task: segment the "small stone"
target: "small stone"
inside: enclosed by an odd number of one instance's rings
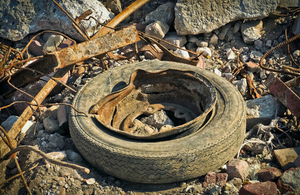
[[[82,162],[83,159],[82,159],[81,155],[71,150],[67,150],[66,152],[67,156],[68,159],[76,163],[78,163]]]
[[[261,123],[265,125],[269,125],[272,120],[275,116],[275,113],[277,113],[277,116],[282,116],[282,115],[286,109],[279,100],[271,95],[266,95],[258,99],[247,100],[246,103],[246,107],[247,129],[251,129],[254,126],[259,123]]]
[[[220,72],[217,68],[214,68],[214,73],[218,75],[218,76],[222,76],[221,70]]]
[[[95,183],[95,179],[94,178],[90,178],[86,180],[86,183],[89,185],[93,185]]]
[[[256,63],[249,61],[251,62],[247,62],[246,64],[247,66],[247,70],[254,73],[258,71],[259,69],[260,68],[258,63]]]
[[[68,116],[69,110],[68,106],[64,105],[59,105],[59,106],[57,110],[57,118],[59,123],[59,127],[60,127],[64,124],[68,122]]]
[[[236,57],[236,56],[232,49],[228,49],[226,53],[228,61],[229,60],[237,58]]]
[[[247,89],[247,82],[246,78],[242,78],[241,80],[233,81],[232,82],[233,85],[237,87],[237,88],[243,96],[244,94],[245,96]]]
[[[188,42],[193,43],[197,43],[195,42],[199,41],[195,36],[191,36],[188,40]]]
[[[209,43],[213,45],[218,44],[218,39],[219,39],[217,35],[216,34],[212,34],[214,35],[212,36]]]
[[[220,40],[224,40],[226,35],[228,31],[231,26],[231,23],[226,24],[225,26],[223,26],[221,31],[218,36],[218,37]]]
[[[244,182],[247,176],[248,176],[249,172],[248,167],[249,169],[248,163],[242,160],[237,159],[233,159],[229,161],[227,165],[227,169],[228,179],[232,179],[236,177],[242,179]]]
[[[250,58],[246,55],[240,55],[240,58],[241,62],[246,63],[249,59]]]
[[[229,80],[232,76],[232,73],[223,73],[223,76],[227,79],[225,80]]]
[[[187,59],[190,58],[188,51],[183,50],[179,49],[178,49],[173,52],[178,55],[179,55],[179,56]],[[185,49],[187,48],[183,47],[181,48]]]
[[[270,167],[268,168],[264,168],[258,171],[257,174],[258,178],[262,180],[263,181],[269,181],[276,180],[282,175],[281,171],[274,167]]]
[[[261,80],[267,79],[266,70],[262,69],[259,69],[259,75]]]
[[[200,47],[208,47],[208,43],[206,41],[202,41],[198,40],[196,43],[197,46]]]
[[[252,21],[244,23],[241,26],[241,30],[244,42],[247,44],[253,44],[253,42],[261,37],[263,33],[262,28],[263,30],[263,24],[262,20],[255,20],[257,21]]]
[[[252,51],[250,54],[250,58],[256,62],[259,62],[260,60],[263,56],[263,54],[257,51]]]
[[[166,24],[160,21],[156,21],[156,22],[150,24],[146,26],[145,31],[145,33],[156,37],[161,38],[165,37],[166,34],[169,30],[169,26]]]
[[[59,93],[55,95],[54,98],[55,103],[56,102],[60,102],[62,99],[63,98],[61,93]]]
[[[296,58],[298,58],[300,55],[300,50],[295,50],[293,53],[293,57]]]
[[[31,44],[29,45],[28,49],[32,54],[36,56],[40,56],[45,54],[43,51],[43,47],[41,43],[37,40],[33,40]]]
[[[300,157],[299,155],[293,163],[295,167],[300,167]]]
[[[220,186],[216,185],[211,189],[210,188],[209,194],[212,195],[218,195],[222,194],[222,188]]]
[[[292,148],[280,149],[274,150],[274,153],[276,158],[280,164],[283,169],[285,170],[289,169],[293,166],[293,162],[297,159],[300,154],[300,147],[296,147],[298,148]]]
[[[118,15],[121,11],[122,13],[122,8],[120,0],[108,0],[106,6],[108,8],[116,15]]]
[[[296,194],[300,194],[300,169],[299,167],[297,168],[292,168],[284,172],[282,176],[280,178],[278,182],[280,187],[282,187],[286,190],[288,191],[292,191]]]
[[[231,73],[232,69],[231,71],[231,66],[226,65],[222,70],[222,73]]]
[[[294,35],[296,35],[300,34],[300,18],[299,20],[300,13],[295,20],[294,23],[292,27],[292,31]]]
[[[241,178],[236,178],[236,177],[232,179],[229,181],[229,182],[233,184],[238,190],[242,187],[243,182]]]
[[[262,182],[251,184],[245,185],[240,189],[239,194],[242,195],[263,195],[261,194],[268,195],[272,195],[277,194],[277,188],[276,183],[268,181],[266,182]]]
[[[262,48],[263,44],[264,43],[260,40],[255,40],[254,43],[255,47],[259,49]]]
[[[59,35],[51,35],[43,47],[43,52],[46,53],[52,52],[56,50],[59,45],[63,42],[64,38],[63,36]]]
[[[237,33],[240,29],[241,27],[241,22],[236,22],[233,28],[233,34]]]
[[[165,23],[169,25],[169,26],[173,23],[175,15],[174,11],[175,3],[172,2],[168,2],[161,5],[154,11],[147,14],[145,18],[145,22],[149,24],[150,23],[157,21],[160,21]]]
[[[67,158],[67,156],[65,151],[61,151],[57,152],[53,152],[47,153],[47,156],[52,159],[55,160],[66,160]]]
[[[177,33],[175,32],[168,32],[164,38],[162,38],[166,41],[179,47],[183,47],[183,45],[187,43],[186,37],[184,36],[177,35]],[[162,43],[165,47],[172,50],[176,50],[177,48],[168,44]]]
[[[272,47],[272,40],[267,40],[266,45],[266,47]]]
[[[50,133],[54,133],[58,131],[59,129],[58,121],[53,119],[49,117],[48,117],[44,119],[43,120],[43,125],[45,129],[45,132]]]
[[[212,54],[210,49],[207,47],[202,48],[204,47],[198,47],[196,51],[197,52],[202,52],[203,51],[202,55],[207,58],[211,58]]]

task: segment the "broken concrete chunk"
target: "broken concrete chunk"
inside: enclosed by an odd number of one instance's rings
[[[63,36],[59,35],[51,35],[46,42],[43,47],[43,52],[46,53],[52,52],[57,50],[58,46],[63,42],[64,38]]]
[[[241,80],[232,81],[232,84],[239,90],[242,95],[245,95],[247,90],[247,82],[246,78],[242,78]]]
[[[276,116],[280,116],[284,113],[286,109],[279,100],[271,95],[267,95],[258,99],[254,99],[246,101],[247,127],[247,129],[250,129],[259,123],[266,125],[270,124],[271,120],[275,118]]]
[[[233,159],[229,161],[227,165],[227,170],[228,178],[229,180],[235,178],[235,177],[238,178],[242,179],[244,182],[249,173],[249,166],[247,162],[242,160],[237,159]]]
[[[286,170],[294,166],[294,162],[300,154],[300,147],[296,147],[298,148],[290,148],[274,150],[274,153],[276,158],[280,164],[283,169]]]
[[[187,58],[190,58],[188,51],[183,50],[179,49],[178,49],[174,51],[174,53],[181,57],[189,59]],[[183,47],[181,48],[185,49],[187,48]]]
[[[156,22],[150,24],[146,26],[145,31],[145,33],[156,37],[161,38],[165,37],[166,34],[169,30],[169,26],[167,24],[160,21],[156,21]]]
[[[169,26],[173,23],[174,19],[174,9],[175,3],[171,2],[167,2],[167,3],[161,5],[154,11],[146,15],[145,19],[146,23],[151,23],[156,21],[160,21],[165,23],[169,25]]]
[[[164,40],[179,47],[183,47],[183,46],[187,41],[186,37],[184,36],[180,36],[176,34],[178,33],[174,32],[168,32],[164,38]],[[176,50],[177,48],[168,44],[162,43],[165,47],[172,50]]]
[[[245,23],[244,22],[241,26],[241,30],[244,42],[247,44],[253,44],[254,41],[262,37],[263,31],[263,22],[260,20],[255,20],[257,21],[252,21]]]
[[[268,195],[272,195],[277,194],[277,186],[275,182],[268,181],[266,182],[261,182],[245,185],[240,189],[239,194],[242,195],[262,195],[260,194]]]

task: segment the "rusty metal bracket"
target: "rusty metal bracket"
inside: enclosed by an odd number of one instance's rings
[[[265,83],[264,83],[271,93],[277,97],[291,112],[292,113],[299,119],[300,117],[300,99],[298,95],[296,94],[278,78],[277,79],[276,74],[273,73],[269,75],[269,76]]]
[[[104,126],[111,130],[129,137],[137,139],[154,139],[176,134],[191,129],[199,129],[206,119],[208,114],[214,109],[216,98],[216,92],[212,84],[206,78],[191,71],[187,71],[174,69],[169,69],[157,72],[149,72],[138,69],[131,74],[129,85],[123,89],[110,94],[104,97],[95,104],[90,113],[95,114],[95,118]],[[161,110],[173,113],[173,117],[184,122],[178,126],[161,130],[152,133],[140,134],[140,126],[136,120],[140,116],[153,114]]]

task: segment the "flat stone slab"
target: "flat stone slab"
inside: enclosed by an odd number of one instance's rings
[[[290,148],[274,150],[274,153],[276,158],[280,164],[283,169],[286,170],[291,169],[289,168],[294,167],[294,162],[300,154],[300,147],[296,147],[298,148]]]

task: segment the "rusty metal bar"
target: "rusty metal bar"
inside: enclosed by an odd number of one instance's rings
[[[116,16],[106,25],[108,27],[104,27],[95,34],[92,38],[93,39],[107,34],[107,33],[112,31],[111,27],[112,28],[116,27],[118,24],[135,11],[139,8],[151,0],[137,0],[129,6]],[[109,27],[111,28],[106,28]]]
[[[55,71],[56,69],[76,63],[90,58],[122,47],[131,44],[140,40],[138,33],[134,25],[129,27],[106,35],[105,36],[94,39],[63,49],[59,51],[54,52],[47,55],[30,65],[30,68],[45,73],[43,74],[48,74]],[[19,87],[27,83],[32,82],[40,77],[35,74],[33,71],[24,70],[20,71],[13,75],[11,82],[14,86]],[[0,94],[4,94],[9,92],[11,88],[6,82],[1,82],[0,85],[1,90]]]
[[[266,82],[264,83],[271,93],[277,97],[291,112],[294,115],[298,118],[300,118],[300,98],[287,86],[278,78],[276,76],[273,72],[268,78]]]
[[[37,106],[28,106],[9,131],[8,134],[13,143],[15,143],[15,139],[18,134],[27,121],[29,120],[33,113],[37,108]],[[41,104],[42,102],[57,84],[54,80],[50,79],[42,89],[36,96],[35,99],[36,101],[33,100],[32,100],[31,104],[36,104],[37,100],[38,104]],[[69,71],[71,67],[66,67],[66,68],[58,70],[53,77],[57,79],[57,80],[61,80],[64,75]],[[0,142],[0,155],[1,157],[9,151],[9,149],[1,137]]]
[[[62,50],[51,53],[51,54],[55,55],[59,65],[55,68],[61,68],[90,58],[119,48],[136,42],[140,40],[139,35],[138,37],[138,32],[133,25],[118,31],[114,32],[95,39],[92,39],[88,41],[66,48]]]

